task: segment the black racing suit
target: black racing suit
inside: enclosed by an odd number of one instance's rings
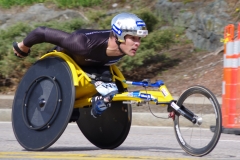
[[[121,59],[125,55],[117,56],[107,56],[106,51],[109,37],[111,30],[99,30],[81,29],[77,30],[71,34],[58,30],[45,27],[38,27],[38,28],[29,33],[27,37],[23,41],[27,47],[31,47],[35,44],[46,42],[57,45],[56,50],[61,51],[67,54],[80,66],[108,66],[115,63]]]
[[[36,44],[46,42],[57,45],[56,46],[55,50],[63,52],[70,56],[83,70],[89,73],[93,73],[109,75],[109,67],[106,67],[119,61],[124,55],[118,56],[107,56],[106,51],[108,45],[108,41],[111,30],[101,30],[81,29],[77,30],[71,34],[66,32],[50,28],[44,27],[38,27],[38,28],[29,33],[23,41],[25,46],[30,47]]]

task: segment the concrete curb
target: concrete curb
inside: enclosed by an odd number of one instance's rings
[[[168,113],[157,113],[156,115],[159,117],[163,117],[166,119],[163,119],[155,117],[150,113],[133,113],[132,116],[132,125],[147,126],[173,126],[173,119],[171,118],[166,118],[168,117]],[[216,123],[215,116],[214,114],[206,114],[201,118],[203,118],[203,122],[201,126],[203,128],[208,128],[209,126],[209,124],[214,124]],[[181,126],[188,127],[186,126],[191,126],[193,125],[190,121],[183,119],[181,122],[180,120]],[[208,123],[203,123],[206,122]]]
[[[133,112],[132,115],[132,125],[149,126],[172,126],[173,124],[173,120],[170,118],[166,118],[168,117],[168,113],[154,113],[159,117],[163,117],[166,119],[158,118],[154,117],[150,112],[145,113],[141,112]],[[0,109],[0,121],[6,122],[9,121],[10,123],[11,119],[12,109]],[[14,96],[12,95],[0,95],[0,101],[3,100],[13,100]],[[206,121],[213,120],[213,121],[215,120],[214,115],[212,115],[208,114],[210,115],[205,115],[204,119],[209,119]],[[218,97],[218,101],[220,104],[221,106],[222,99]],[[185,124],[180,123],[182,124],[180,125],[187,125],[187,123]],[[178,99],[178,97],[173,97],[176,99]],[[188,102],[191,103],[191,100]],[[194,103],[196,103],[195,101]],[[8,105],[7,107],[9,107]],[[214,122],[213,123],[214,125]]]
[[[11,109],[0,109],[0,121],[11,121],[11,117],[12,111]]]
[[[139,113],[136,112],[132,113],[132,125],[145,126],[173,126],[173,120],[170,118],[166,118],[168,117],[168,113],[157,113],[156,116],[161,117],[163,118],[159,118],[155,117],[150,113]],[[0,109],[0,121],[5,122],[11,122],[11,118],[12,110],[10,109]],[[206,121],[206,118],[208,123],[210,119],[212,122],[213,125],[214,123],[215,118],[213,114],[207,114],[209,115],[205,115],[204,118]],[[186,122],[181,122],[182,127],[183,126],[186,126],[190,124],[188,121],[184,121]],[[209,127],[203,125],[200,127]]]
[[[4,99],[2,100],[6,99],[10,99],[13,100],[14,99],[14,95],[0,95],[0,99]]]

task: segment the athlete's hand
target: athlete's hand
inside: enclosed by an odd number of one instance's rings
[[[22,58],[28,56],[28,55],[30,52],[30,48],[26,46],[25,46],[23,42],[17,43],[18,42],[13,42],[13,51],[16,56],[20,58]]]

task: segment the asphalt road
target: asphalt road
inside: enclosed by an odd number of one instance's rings
[[[94,159],[99,160],[138,160],[152,159],[157,160],[165,159],[163,160],[175,160],[216,159],[233,160],[240,159],[240,154],[239,150],[240,146],[240,141],[239,136],[231,134],[222,134],[222,135],[215,149],[209,154],[203,157],[199,158],[194,157],[187,154],[183,151],[177,142],[172,127],[163,127],[141,126],[132,126],[127,138],[121,146],[113,150],[101,149],[98,148],[92,144],[84,137],[75,123],[69,124],[60,138],[51,146],[47,150],[38,152],[27,151],[19,144],[14,135],[10,122],[0,122],[0,126],[1,130],[0,135],[0,159],[22,159],[20,160],[33,159],[41,160],[50,159],[83,159],[90,160]]]

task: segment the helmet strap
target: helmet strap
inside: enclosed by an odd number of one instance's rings
[[[120,42],[116,39],[115,41],[118,46],[119,51],[123,54],[127,54],[125,53],[124,53],[120,47],[121,42]]]

